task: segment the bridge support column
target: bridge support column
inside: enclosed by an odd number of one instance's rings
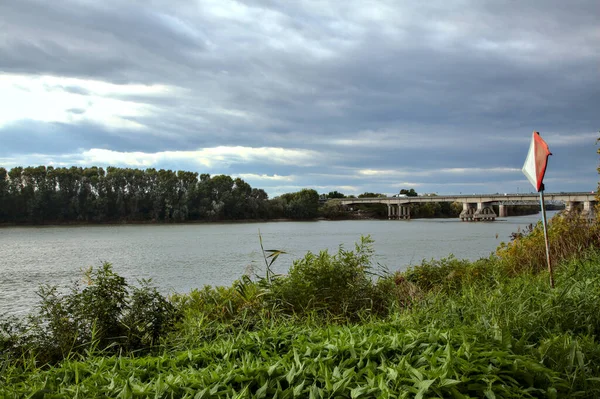
[[[409,218],[410,220],[410,207],[407,205],[399,205],[400,211],[400,218],[408,220]]]
[[[507,210],[506,205],[502,204],[499,204],[499,213],[498,217],[502,217],[501,218],[509,216]]]
[[[477,209],[473,215],[473,219],[479,221],[483,220],[484,221],[494,221],[497,216],[494,211],[490,203],[479,202],[477,205]]]
[[[473,216],[475,212],[475,204],[464,202],[463,203],[463,209],[459,217],[462,221],[473,221]]]
[[[405,219],[410,219],[410,208],[408,204],[387,204],[388,208],[388,220]]]
[[[564,213],[567,214],[571,214],[577,212],[580,203],[575,201],[565,201],[565,208]]]
[[[595,209],[595,201],[584,201],[583,204],[582,216],[588,219],[588,220],[592,220],[596,218]]]

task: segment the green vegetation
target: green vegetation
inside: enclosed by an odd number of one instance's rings
[[[405,195],[408,197],[414,197],[418,196],[418,193],[412,188],[410,189],[401,189],[399,192],[400,195]]]
[[[307,189],[269,200],[265,190],[253,188],[243,180],[224,175],[212,176],[193,172],[149,169],[143,170],[138,169],[109,167],[105,170],[97,167],[84,167],[58,168],[40,166],[36,167],[16,167],[8,171],[0,166],[0,223],[23,224],[63,223],[156,222],[210,221],[283,218],[304,219],[317,217],[318,197],[316,191]]]
[[[319,194],[314,189],[305,189],[270,199],[264,190],[253,188],[243,180],[225,175],[212,176],[193,172],[149,169],[115,168],[82,167],[60,168],[39,166],[35,167],[16,167],[8,171],[0,166],[0,224],[114,223],[121,222],[163,222],[168,223],[197,221],[264,220],[286,218],[296,220],[309,220],[323,217],[328,219],[371,218],[387,219],[387,207],[383,204],[362,204],[353,206],[354,212],[334,201],[321,203]],[[458,217],[462,209],[462,204],[438,203],[411,204],[411,218]],[[337,191],[321,195],[321,200],[351,198]],[[401,195],[416,196],[417,192],[413,188],[400,190]],[[385,194],[366,192],[357,197],[385,197]],[[525,207],[515,207],[511,214],[523,211]]]
[[[450,203],[444,202],[442,203],[427,203],[411,204],[411,217],[416,218],[432,218],[430,217],[440,218],[449,217],[458,218],[462,210],[462,203],[456,203],[458,202]]]
[[[294,219],[313,219],[318,217],[319,197],[318,193],[312,189],[304,189],[295,193],[282,194],[278,199],[282,204],[283,214],[286,217]]]
[[[36,314],[32,315],[24,322],[13,319],[4,322],[0,328],[0,348],[3,353],[3,360],[17,357],[27,353],[35,356],[37,363],[43,364],[56,362],[74,355],[98,351],[106,353],[132,352],[150,348],[158,344],[161,338],[174,329],[176,323],[181,317],[180,311],[151,285],[150,281],[142,280],[139,287],[131,286],[120,276],[114,273],[110,264],[106,263],[98,270],[88,269],[85,275],[85,287],[72,287],[68,294],[59,295],[57,287],[42,286],[38,293],[41,299]]]
[[[166,300],[147,284],[133,289],[107,265],[89,273],[89,284],[60,297],[52,288],[44,288],[38,314],[20,324],[10,320],[0,323],[0,397],[99,397],[278,398],[475,397],[600,397],[600,311],[600,227],[574,216],[553,218],[549,234],[556,270],[556,289],[549,289],[539,224],[519,234],[488,258],[473,262],[452,258],[428,261],[401,273],[390,273],[372,264],[371,240],[364,238],[351,251],[341,247],[336,253],[310,253],[294,262],[287,276],[245,276],[230,287],[208,287]],[[267,268],[284,254],[280,251],[264,251]]]

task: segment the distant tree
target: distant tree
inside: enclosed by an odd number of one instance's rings
[[[348,212],[344,209],[346,208],[340,204],[339,201],[331,201],[324,204],[321,209],[321,215],[328,219],[338,219],[346,216]]]
[[[387,197],[385,194],[368,192],[358,195],[358,198],[365,198],[382,197]]]
[[[211,200],[212,198],[211,208],[209,212],[211,219],[216,220],[228,219],[232,218],[231,211],[231,207],[233,204],[234,200],[232,192],[234,185],[234,181],[230,176],[224,175],[213,176],[210,183],[212,188],[211,193]]]
[[[8,221],[8,217],[11,211],[9,203],[8,182],[8,173],[6,169],[0,166],[0,222],[4,222]]]
[[[294,193],[288,193],[284,194],[279,197],[284,202],[284,215],[289,218],[296,219],[312,219],[318,217],[319,195],[314,189],[305,189]]]
[[[459,216],[463,209],[463,204],[459,202],[452,202],[450,206],[451,212],[448,214],[451,216]]]
[[[327,194],[327,198],[333,199],[338,198],[346,198],[346,196],[344,194],[337,191],[332,191]]]
[[[401,189],[399,193],[399,194],[403,194],[409,197],[414,197],[418,196],[418,193],[412,188],[408,190],[406,189]]]

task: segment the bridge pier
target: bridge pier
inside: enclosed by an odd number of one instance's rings
[[[498,217],[503,218],[508,216],[508,214],[507,210],[506,205],[502,204],[499,204],[499,213]]]
[[[565,204],[565,210],[564,212],[568,214],[576,211],[578,207],[579,203],[580,202],[572,201],[566,201]]]
[[[590,200],[586,200],[582,201],[565,201],[565,207],[564,214],[574,214],[580,211],[581,212],[581,216],[589,220],[592,220],[596,218],[595,205],[596,207],[596,201]]]
[[[396,204],[387,204],[388,208],[388,220],[402,219],[406,219],[406,220],[410,219],[410,208],[408,205]]]
[[[584,201],[583,204],[582,216],[588,219],[588,220],[592,220],[596,218],[595,209],[595,202],[593,201]]]
[[[492,208],[491,203],[487,203],[479,202],[477,205],[477,209],[474,214],[473,217],[474,220],[482,221],[494,221],[497,216]]]
[[[459,217],[463,221],[494,221],[497,216],[494,211],[490,203],[479,202],[477,203],[471,203],[463,202],[463,209]]]
[[[411,219],[410,218],[410,207],[407,205],[398,205],[398,206],[400,209],[400,218],[407,220]]]
[[[475,212],[475,205],[476,204],[472,203],[463,202],[463,209],[459,217],[462,221],[473,221],[473,216]]]

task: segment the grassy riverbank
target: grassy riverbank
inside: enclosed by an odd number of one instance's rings
[[[46,295],[40,315],[21,326],[5,324],[2,328],[3,361],[0,376],[0,397],[123,397],[255,398],[286,397],[600,397],[600,309],[600,259],[598,227],[577,219],[555,218],[549,231],[556,267],[556,289],[550,290],[545,270],[541,230],[537,228],[500,247],[492,257],[474,262],[452,259],[426,262],[403,273],[385,273],[370,264],[372,253],[368,238],[351,250],[341,249],[337,254],[309,254],[294,263],[287,276],[266,275],[256,279],[243,278],[230,287],[206,288],[166,301],[149,287],[131,288],[108,268],[90,274],[90,285],[65,297]],[[280,254],[266,251],[267,266]],[[95,312],[92,319],[84,310],[108,310]]]

